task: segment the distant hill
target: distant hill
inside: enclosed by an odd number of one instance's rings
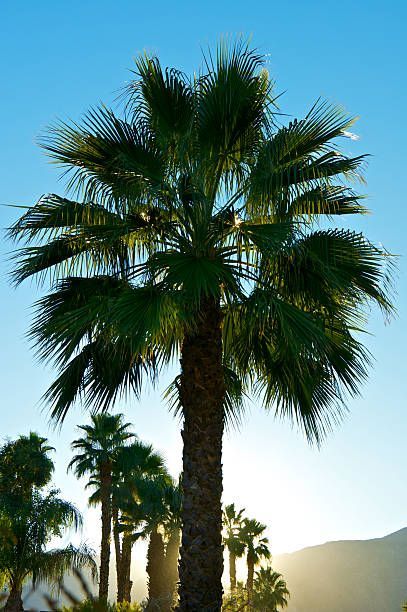
[[[400,612],[402,602],[407,600],[407,527],[382,538],[360,541],[337,541],[303,549],[293,553],[274,557],[273,567],[284,575],[291,594],[288,612]]]

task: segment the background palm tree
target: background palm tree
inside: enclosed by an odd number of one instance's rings
[[[253,600],[253,607],[260,612],[278,612],[278,610],[288,606],[288,599],[290,595],[286,583],[281,574],[275,571],[270,567],[262,568],[256,572],[254,583]]]
[[[96,567],[91,552],[86,546],[46,549],[51,538],[61,536],[64,530],[70,527],[77,529],[82,525],[81,515],[73,505],[59,497],[56,489],[45,493],[41,490],[49,484],[54,468],[53,460],[48,456],[53,447],[47,446],[47,440],[32,432],[27,436],[21,436],[16,440],[8,441],[0,450],[0,573],[11,590],[5,608],[10,611],[22,610],[22,588],[25,581],[32,579],[34,586],[38,580],[53,583],[62,579],[66,571],[89,567],[95,577]]]
[[[233,593],[236,587],[236,559],[243,556],[245,548],[245,544],[241,537],[242,532],[245,508],[237,511],[233,502],[232,504],[225,506],[223,513],[223,523],[225,534],[223,540],[229,552],[229,565],[230,589]]]
[[[117,455],[112,465],[113,481],[112,495],[113,505],[113,523],[116,557],[116,564],[118,595],[118,601],[130,601],[131,586],[130,581],[131,557],[133,544],[140,538],[144,536],[143,527],[145,520],[145,513],[140,506],[142,491],[147,487],[153,487],[155,481],[162,478],[169,479],[162,456],[154,450],[152,446],[136,439],[128,446],[123,448]]]
[[[33,242],[19,251],[15,282],[36,274],[42,280],[48,271],[60,281],[53,292],[40,301],[32,333],[44,357],[55,356],[60,373],[46,395],[55,418],[60,420],[79,395],[91,409],[108,408],[122,390],[139,392],[144,377],[153,378],[178,355],[182,370],[175,386],[183,418],[183,528],[180,567],[180,609],[220,609],[222,597],[222,439],[225,420],[240,411],[243,392],[253,391],[265,406],[301,425],[309,439],[318,441],[340,417],[345,393],[356,394],[367,373],[368,357],[357,335],[365,325],[365,305],[372,301],[388,312],[392,311],[387,294],[387,253],[353,231],[316,226],[316,220],[363,213],[365,208],[346,180],[359,177],[364,156],[348,157],[339,151],[338,139],[346,135],[353,121],[343,110],[319,101],[304,118],[279,127],[275,115],[273,85],[265,68],[265,58],[241,41],[232,46],[220,43],[215,55],[205,58],[205,69],[191,80],[177,70],[163,70],[157,57],[141,56],[136,63],[137,79],[128,89],[124,117],[118,117],[104,107],[90,111],[81,125],[55,124],[43,144],[53,159],[70,171],[69,190],[79,201],[49,194],[27,211],[11,230],[11,236]]]
[[[64,548],[45,549],[49,541],[53,537],[62,535],[63,530],[72,526],[76,528],[81,525],[81,516],[74,506],[57,496],[57,491],[52,491],[45,495],[35,490],[30,499],[22,500],[19,506],[10,505],[0,496],[0,570],[4,575],[11,592],[5,606],[6,611],[14,612],[22,610],[22,588],[27,579],[32,579],[34,587],[40,580],[52,585],[61,581],[67,572],[90,567],[93,577],[97,576],[96,565],[93,558],[93,552],[85,546],[76,548],[71,545]]]
[[[110,551],[110,539],[112,523],[112,465],[119,451],[134,434],[128,431],[131,423],[125,423],[121,414],[115,415],[103,413],[91,416],[92,425],[79,425],[79,429],[86,435],[72,442],[72,449],[78,451],[69,464],[68,469],[73,469],[78,478],[88,475],[90,478],[88,486],[100,486],[101,518],[102,526],[100,557],[99,599],[107,600],[108,595]]]
[[[266,525],[264,525],[255,519],[245,519],[244,522],[241,537],[245,545],[247,565],[247,580],[246,585],[249,604],[249,609],[252,605],[253,595],[254,571],[255,567],[259,564],[262,559],[269,559],[271,555],[268,544],[269,544],[268,538],[263,535],[266,529]]]
[[[52,460],[49,456],[49,452],[55,449],[47,444],[47,439],[40,436],[34,432],[30,432],[28,436],[21,435],[17,439],[5,443],[0,450],[0,493],[4,493],[8,495],[12,494],[18,498],[26,498],[31,496],[34,489],[44,487],[50,482],[54,469],[54,464]]]

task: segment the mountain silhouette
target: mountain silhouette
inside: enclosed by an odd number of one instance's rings
[[[283,574],[291,594],[288,612],[400,612],[402,602],[407,601],[407,527],[396,532],[381,538],[366,540],[335,541],[307,548],[288,554],[276,556],[273,561],[274,568]]]

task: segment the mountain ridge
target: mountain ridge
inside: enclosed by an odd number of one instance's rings
[[[273,564],[276,570],[283,574],[291,594],[288,612],[400,612],[402,602],[407,600],[407,526],[382,537],[365,540],[337,540],[304,548],[294,552],[277,555]]]

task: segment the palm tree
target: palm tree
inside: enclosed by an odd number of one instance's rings
[[[215,56],[206,57],[204,70],[191,79],[175,69],[163,70],[157,57],[141,56],[136,63],[137,80],[129,86],[123,118],[104,107],[91,110],[80,125],[60,123],[52,127],[43,145],[53,159],[70,172],[67,199],[51,193],[27,210],[10,231],[11,237],[29,242],[17,253],[16,283],[36,274],[42,281],[50,271],[55,290],[38,302],[38,314],[31,332],[44,359],[54,356],[60,373],[46,394],[54,418],[61,421],[78,397],[94,410],[109,408],[120,393],[132,390],[137,396],[145,379],[155,379],[176,355],[180,360],[180,374],[173,387],[183,419],[183,528],[180,567],[180,610],[220,609],[222,597],[222,442],[225,420],[238,416],[245,393],[254,392],[267,408],[300,424],[309,440],[318,442],[340,418],[346,397],[357,393],[368,372],[369,357],[360,340],[367,303],[377,303],[386,313],[392,310],[388,294],[388,253],[354,231],[316,226],[316,221],[366,212],[358,195],[348,186],[348,179],[359,178],[366,157],[341,154],[338,140],[346,136],[353,121],[342,109],[318,101],[303,119],[278,127],[272,83],[265,68],[264,57],[240,41],[233,45],[220,44]]]
[[[141,508],[142,494],[145,489],[154,486],[154,480],[169,479],[162,456],[154,450],[151,445],[136,440],[118,453],[113,465],[113,489],[112,493],[113,507],[113,527],[115,543],[117,582],[118,591],[117,596],[118,601],[130,601],[131,586],[130,581],[131,557],[133,544],[144,535],[142,525],[145,521],[145,510]]]
[[[263,536],[267,526],[260,523],[260,522],[254,519],[245,519],[243,525],[241,538],[245,545],[247,561],[247,581],[246,585],[249,603],[249,608],[252,606],[253,596],[254,570],[256,565],[258,565],[262,559],[269,559],[271,555],[268,545],[269,542],[267,538]]]
[[[37,581],[44,581],[51,584],[60,582],[66,572],[90,567],[94,578],[97,573],[92,551],[85,546],[47,549],[46,545],[52,537],[60,536],[65,529],[72,526],[76,529],[81,525],[81,515],[73,505],[57,496],[58,492],[54,490],[45,495],[36,489],[29,498],[20,498],[19,504],[11,503],[11,499],[6,496],[0,495],[0,572],[4,575],[10,591],[5,610],[9,612],[16,612],[22,610],[22,586],[31,577],[34,587]]]
[[[112,458],[111,465],[112,480],[111,485],[111,496],[113,531],[116,561],[117,586],[117,602],[130,601],[131,588],[130,581],[131,555],[132,547],[136,540],[145,535],[142,525],[146,522],[145,510],[141,511],[142,492],[146,489],[158,486],[154,483],[159,480],[170,481],[162,456],[154,450],[151,445],[136,439],[127,445],[119,447]],[[90,482],[94,490],[89,499],[90,505],[97,505],[101,502],[102,490],[100,478],[97,474]]]
[[[261,568],[256,573],[254,583],[253,602],[254,608],[260,612],[278,612],[279,608],[284,608],[288,606],[288,599],[290,595],[286,583],[281,575],[273,570],[270,566],[266,568]]]
[[[49,456],[49,452],[55,449],[47,444],[47,439],[40,436],[34,432],[30,432],[28,436],[21,435],[18,439],[7,442],[0,448],[0,493],[9,495],[13,494],[20,498],[30,497],[34,488],[42,488],[50,482],[54,468],[53,460]]]
[[[79,478],[86,475],[90,476],[89,486],[95,486],[100,483],[101,519],[102,524],[100,566],[99,599],[107,600],[108,595],[110,550],[110,541],[112,522],[112,465],[118,452],[129,439],[133,438],[134,434],[128,431],[131,423],[124,423],[122,414],[114,415],[103,413],[91,415],[91,425],[83,425],[78,427],[86,435],[72,442],[72,450],[78,451],[69,464],[68,469],[74,469],[75,475]]]
[[[122,560],[124,579],[124,601],[130,601],[130,570],[132,545],[140,539],[148,539],[147,564],[146,568],[148,579],[147,583],[149,607],[159,605],[157,602],[163,598],[164,594],[163,590],[165,586],[165,550],[162,527],[167,518],[169,512],[168,503],[168,498],[172,485],[171,479],[164,469],[161,474],[150,474],[143,476],[136,475],[134,482],[134,491],[130,497],[123,497],[121,504],[121,527],[123,531],[123,551],[127,546],[125,555]]]
[[[148,594],[148,610],[154,610],[159,608],[162,612],[170,612],[175,602],[176,586],[178,579],[178,562],[180,543],[180,525],[182,501],[180,483],[176,484],[173,480],[168,478],[154,479],[145,491],[141,490],[142,507],[145,515],[145,533],[149,534],[149,543],[147,556]]]
[[[241,536],[243,524],[243,519],[245,510],[243,509],[236,511],[234,503],[233,503],[224,507],[223,518],[223,523],[225,534],[223,540],[229,552],[229,565],[230,587],[232,593],[236,587],[236,558],[240,558],[243,554],[245,549],[245,544],[242,540]]]

